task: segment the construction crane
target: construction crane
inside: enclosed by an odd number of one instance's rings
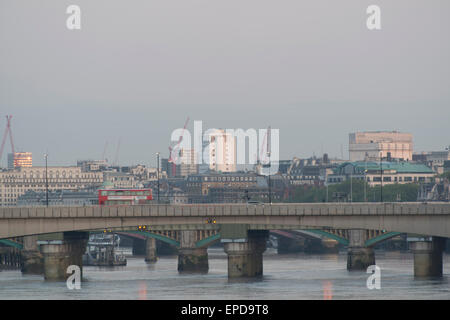
[[[106,141],[102,155],[101,160],[106,160],[105,155],[106,155],[106,151],[108,146],[108,141]]]
[[[270,158],[270,151],[271,153],[270,147],[271,131],[271,127],[269,126],[265,133],[261,147],[259,158],[259,162],[260,164],[264,164],[266,161],[268,155]],[[268,165],[266,163],[266,165],[262,165],[265,167]],[[270,167],[270,163],[268,164]]]
[[[15,152],[13,140],[11,128],[11,123],[12,115],[6,116],[7,121],[7,125],[5,131],[0,149],[0,161],[3,153],[4,147],[8,134],[9,132],[9,136],[12,152],[13,156]]]
[[[179,150],[179,147],[182,141],[184,133],[185,130],[189,121],[189,117],[188,117],[185,123],[181,134],[178,140],[174,146],[169,146],[169,157],[168,162],[172,164],[171,165],[172,177],[176,175],[176,163],[178,159],[181,155],[182,150]]]
[[[287,174],[290,175],[293,168],[299,165],[300,161],[300,159],[296,157],[295,156],[292,160],[291,164],[287,170]]]
[[[119,153],[120,149],[121,142],[121,138],[119,138],[117,147],[116,151],[115,158],[113,165],[116,166],[118,166]]]

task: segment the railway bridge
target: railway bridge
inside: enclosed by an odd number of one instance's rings
[[[419,276],[442,276],[442,255],[444,239],[450,237],[450,203],[414,203],[318,203],[262,204],[199,204],[165,205],[108,206],[30,208],[22,207],[0,208],[0,241],[21,237],[37,237],[41,239],[40,252],[44,257],[44,273],[47,279],[66,278],[65,267],[71,264],[80,264],[81,256],[89,231],[109,230],[119,232],[138,231],[151,238],[164,237],[164,232],[177,231],[178,239],[171,239],[178,243],[180,255],[178,267],[181,272],[207,272],[207,257],[206,248],[209,242],[221,240],[228,255],[228,277],[249,277],[262,275],[262,255],[269,230],[306,230],[320,233],[345,242],[348,246],[347,270],[363,270],[376,262],[372,247],[377,242],[402,233],[422,235],[409,246],[414,253],[414,275]],[[33,241],[23,241],[30,243],[29,248],[24,244],[24,251],[33,252]]]

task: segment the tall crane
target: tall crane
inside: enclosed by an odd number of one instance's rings
[[[263,141],[261,144],[261,148],[259,157],[259,161],[262,165],[267,159],[267,157],[270,157],[271,147],[270,142],[271,144],[271,127],[269,126],[265,133],[264,138],[263,136]],[[268,165],[263,165],[266,166]]]
[[[12,134],[11,127],[11,123],[12,115],[7,115],[6,117],[7,121],[7,125],[4,133],[2,143],[0,149],[0,161],[3,153],[4,147],[8,134],[9,132],[9,136],[12,152],[14,155],[15,151]]]
[[[106,155],[106,151],[108,146],[108,141],[106,141],[103,151],[102,155],[101,160],[106,160],[105,155]]]
[[[184,133],[185,130],[189,121],[189,117],[188,117],[185,123],[181,134],[178,140],[174,146],[169,146],[169,153],[170,151],[168,162],[171,163],[172,177],[176,175],[176,162],[180,155],[181,151],[180,149],[179,151],[179,147],[182,141]]]
[[[117,147],[116,151],[115,158],[113,165],[116,166],[118,166],[119,153],[120,149],[121,142],[121,138],[119,138]]]

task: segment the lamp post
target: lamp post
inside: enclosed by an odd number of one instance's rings
[[[160,163],[159,159],[160,153],[158,152],[156,153],[157,157],[157,192],[158,190],[157,195],[157,199],[159,205],[160,202],[160,188],[159,171],[159,161]]]
[[[45,158],[45,165],[46,169],[45,172],[46,188],[46,204],[47,208],[49,206],[48,191],[48,154],[46,153],[44,154]]]
[[[269,177],[268,181],[269,191],[269,203],[272,204],[271,191],[271,176],[270,178],[271,174],[270,170],[271,168],[271,163],[270,158],[271,154],[272,153],[268,152],[267,153],[269,160]]]
[[[367,202],[367,193],[366,188],[367,190],[366,186],[367,182],[367,160],[365,157],[365,162],[364,179],[364,202]]]
[[[380,167],[381,183],[380,195],[381,197],[381,202],[383,202],[383,176],[382,159],[382,152],[380,152]]]
[[[352,171],[350,173],[350,201],[351,203],[353,199],[351,198],[353,197],[352,184],[353,176],[352,178],[353,174],[353,167],[354,169],[353,165],[351,169]]]

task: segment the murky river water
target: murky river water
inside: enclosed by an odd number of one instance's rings
[[[264,275],[262,279],[242,282],[229,281],[227,275],[227,262],[226,255],[221,248],[209,248],[209,273],[204,275],[179,275],[177,271],[177,256],[161,257],[156,264],[147,264],[142,257],[129,257],[127,266],[114,268],[84,267],[83,272],[85,280],[82,284],[81,290],[69,290],[64,282],[57,283],[47,282],[40,276],[22,275],[20,271],[0,271],[0,300],[9,299],[135,299],[216,299],[224,300],[231,299],[281,299],[285,300],[302,299],[450,299],[450,255],[444,254],[444,278],[437,280],[415,280],[413,274],[413,255],[407,252],[376,252],[376,263],[381,269],[381,290],[369,290],[365,284],[369,275],[363,272],[347,272],[346,267],[346,253],[331,255],[279,255],[272,249],[268,249],[264,255]]]

